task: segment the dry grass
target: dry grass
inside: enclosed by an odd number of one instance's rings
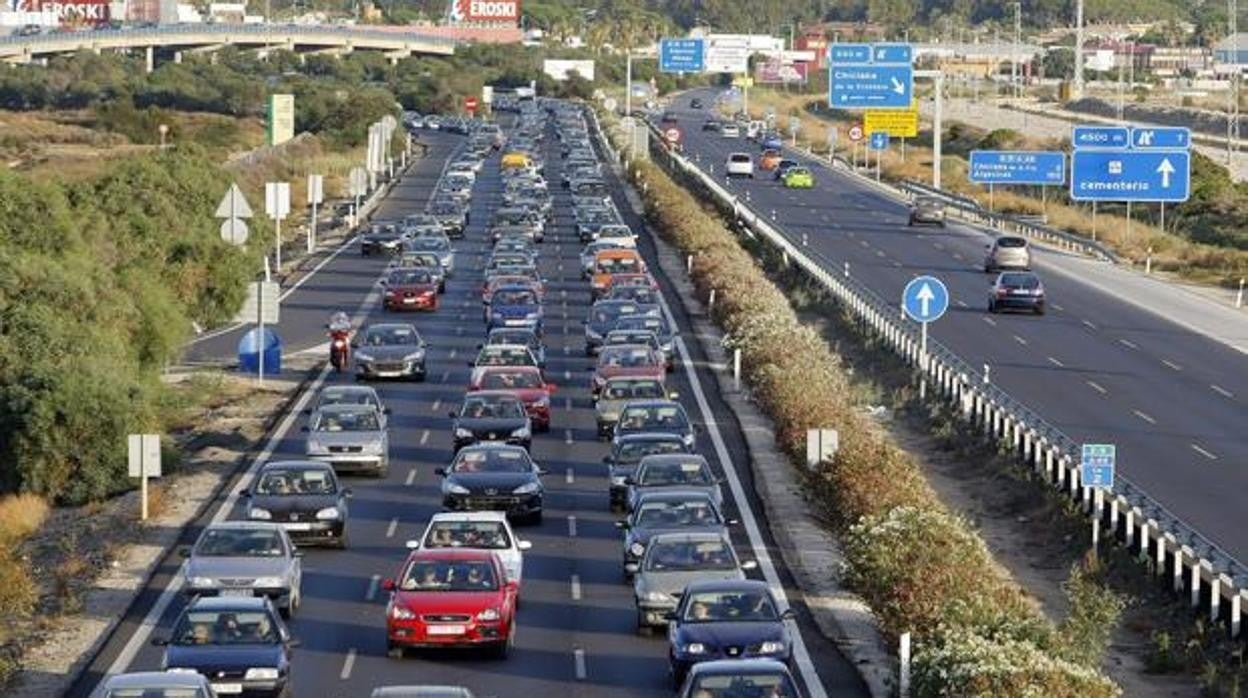
[[[0,545],[15,546],[35,532],[43,524],[49,513],[49,505],[43,498],[33,494],[18,494],[0,498]]]

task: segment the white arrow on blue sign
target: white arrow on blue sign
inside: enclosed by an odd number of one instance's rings
[[[869,147],[872,150],[878,151],[887,150],[889,143],[889,136],[888,132],[882,131],[875,131],[870,134]]]
[[[1071,183],[1071,199],[1089,201],[1182,202],[1188,200],[1190,193],[1190,152],[1185,150],[1088,150],[1076,149],[1072,154]]]
[[[919,276],[909,282],[903,292],[903,309],[907,316],[920,323],[932,322],[940,318],[947,310],[949,303],[949,294],[946,286],[937,278],[930,276]]]

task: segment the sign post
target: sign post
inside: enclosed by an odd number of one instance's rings
[[[358,220],[360,204],[360,200],[367,192],[368,176],[365,168],[357,166],[350,170],[348,180],[348,194],[351,198],[351,223],[352,227],[358,224]]]
[[[309,230],[307,240],[307,250],[309,254],[314,252],[316,243],[317,211],[319,204],[323,202],[323,176],[319,174],[308,174],[307,199],[311,209]]]
[[[289,215],[290,205],[290,187],[288,182],[266,182],[265,213],[275,222],[275,270],[280,273],[282,264],[281,253],[281,222]]]
[[[160,438],[158,434],[129,434],[128,439],[128,473],[130,477],[136,477],[140,479],[141,500],[140,517],[142,521],[146,521],[149,515],[148,498],[148,477],[161,477],[162,473]]]
[[[830,165],[835,161],[835,150],[838,137],[838,131],[836,127],[829,127],[826,134],[829,154],[828,159]]]
[[[1080,480],[1083,486],[1092,490],[1095,498],[1092,534],[1092,543],[1094,552],[1099,548],[1099,531],[1103,508],[1103,494],[1113,489],[1116,466],[1116,446],[1112,444],[1083,444],[1081,449]]]
[[[870,132],[869,145],[869,149],[876,152],[876,178],[877,182],[881,182],[881,171],[882,167],[881,163],[882,157],[882,153],[888,148],[889,142],[889,133],[882,131]]]
[[[905,314],[921,325],[920,346],[920,369],[923,375],[920,384],[920,399],[926,399],[926,370],[928,362],[927,345],[927,324],[940,318],[947,310],[950,298],[947,287],[937,278],[930,276],[920,276],[911,280],[903,290],[902,307]]]

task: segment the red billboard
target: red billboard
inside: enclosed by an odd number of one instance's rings
[[[62,26],[102,25],[110,22],[110,3],[106,0],[15,0],[12,5],[14,10],[20,12],[51,12]]]
[[[515,24],[519,22],[520,14],[520,0],[451,0],[450,15],[450,21],[455,22],[486,23],[508,23]]]
[[[809,63],[800,62],[786,63],[777,58],[772,58],[756,64],[755,82],[761,84],[801,84],[807,81]]]

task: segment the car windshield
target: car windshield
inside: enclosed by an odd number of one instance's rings
[[[406,326],[382,326],[380,327],[373,327],[366,330],[361,344],[365,346],[392,346],[415,345],[419,344],[419,336],[414,327]]]
[[[634,273],[638,271],[641,263],[639,259],[631,255],[629,256],[615,256],[598,259],[596,264],[598,273],[610,274],[625,273]]]
[[[103,694],[105,698],[207,698],[207,695],[201,689],[192,687],[127,687],[123,688],[110,688]]]
[[[478,366],[517,366],[534,365],[532,357],[527,348],[519,346],[512,347],[488,346],[482,350],[476,362]]]
[[[635,518],[633,525],[640,528],[673,528],[706,526],[721,523],[714,509],[707,500],[700,501],[648,501],[641,504]]]
[[[614,380],[608,382],[602,393],[602,398],[610,400],[645,399],[661,398],[665,397],[663,384],[656,380]]]
[[[661,336],[668,333],[668,327],[665,319],[660,316],[641,314],[623,318],[620,318],[614,327],[619,330],[647,330]]]
[[[747,163],[751,161],[750,156],[745,154],[733,154],[731,157],[732,162],[737,163]]]
[[[600,237],[607,238],[628,238],[633,237],[631,229],[625,226],[608,225],[599,230]]]
[[[286,553],[278,530],[264,529],[211,528],[205,531],[194,550],[194,556],[217,557],[282,557]]]
[[[387,285],[394,286],[427,285],[431,285],[434,283],[431,275],[427,271],[409,270],[398,270],[390,273],[387,280]]]
[[[646,567],[648,571],[662,572],[700,570],[729,570],[737,568],[737,563],[729,545],[722,540],[668,541],[660,540],[653,543],[646,556]]]
[[[530,264],[530,256],[521,252],[501,252],[492,256],[490,262],[490,267],[500,267],[508,265],[526,264]]]
[[[643,304],[655,304],[658,300],[658,293],[647,285],[631,285],[627,283],[624,284],[618,283],[613,283],[612,288],[607,297],[610,299],[627,300]]]
[[[942,204],[939,200],[932,198],[921,198],[916,199],[916,206],[922,208],[939,208]]]
[[[538,389],[543,387],[542,377],[536,372],[528,371],[492,371],[485,374],[482,378],[480,387],[484,389],[514,390],[519,389]]]
[[[688,622],[773,622],[780,619],[769,594],[762,591],[749,591],[715,592],[702,592],[694,594],[689,598],[682,620]]]
[[[500,289],[493,295],[493,303],[500,305],[536,305],[538,301],[536,295],[532,291],[525,289],[521,290],[517,289]]]
[[[498,582],[493,565],[485,561],[467,561],[417,560],[408,566],[399,585],[402,591],[442,592],[467,591],[490,591],[498,589]]]
[[[601,182],[580,182],[574,186],[573,194],[583,196],[600,195],[605,195],[607,191],[606,185]]]
[[[487,344],[492,345],[530,345],[534,344],[535,337],[531,332],[523,330],[518,331],[514,330],[495,330],[489,335]]]
[[[517,210],[501,210],[495,213],[495,221],[497,224],[512,225],[517,225],[525,223],[529,221],[530,217],[527,211]]]
[[[444,251],[449,250],[449,244],[444,238],[434,237],[419,237],[408,242],[409,249],[425,251]]]
[[[622,464],[635,464],[646,455],[676,453],[680,453],[684,451],[683,443],[678,439],[666,439],[662,440],[632,441],[623,442],[619,445],[615,453],[615,462]]]
[[[328,470],[307,468],[289,469],[266,468],[262,473],[255,489],[257,494],[269,496],[323,495],[335,494],[336,490],[335,482]]]
[[[1026,289],[1033,290],[1040,287],[1040,281],[1038,277],[1032,274],[1008,273],[1001,276],[1000,282],[1002,286],[1009,288]]]
[[[591,318],[592,324],[599,325],[605,325],[614,321],[620,317],[627,314],[637,313],[641,310],[637,305],[629,303],[625,304],[612,304],[600,304],[593,307],[591,313]]]
[[[704,463],[699,460],[690,460],[679,462],[645,463],[638,475],[638,483],[644,486],[700,485],[707,485],[713,482],[712,478]]]
[[[451,215],[458,215],[460,211],[459,207],[449,203],[440,203],[430,207],[430,212],[434,215],[442,216]]]
[[[357,389],[325,388],[320,394],[318,406],[320,407],[339,404],[369,406],[379,407],[379,401],[372,389]]]
[[[254,644],[276,644],[280,639],[274,620],[266,611],[199,611],[186,612],[174,632],[173,643],[177,645],[231,645]]]
[[[652,351],[646,347],[625,345],[623,346],[610,346],[605,348],[599,358],[599,366],[604,367],[633,368],[651,366],[657,363]]]
[[[620,424],[620,429],[650,429],[683,430],[689,426],[686,416],[679,406],[674,404],[658,406],[640,406],[634,405],[626,407],[621,415]]]
[[[503,550],[511,548],[511,541],[505,525],[499,521],[436,521],[431,524],[422,547],[435,549],[460,547],[482,549]]]
[[[794,167],[789,168],[788,173],[789,171],[790,176],[798,176],[809,175],[810,171],[806,168],[794,166]]]
[[[378,431],[380,427],[379,420],[375,409],[353,409],[349,410],[335,410],[318,413],[312,430],[318,432],[365,432]]]
[[[408,253],[403,256],[400,263],[405,267],[438,267],[440,264],[436,254],[430,253]]]
[[[712,674],[699,676],[691,688],[691,695],[697,698],[798,698],[799,694],[792,681],[782,674],[743,671],[731,674]]]
[[[636,330],[627,330],[625,331],[611,331],[604,340],[607,345],[635,345],[640,344],[650,346],[656,345],[656,336],[651,332]]]
[[[461,417],[468,419],[517,419],[524,416],[525,412],[522,404],[514,398],[494,395],[486,396],[473,395],[466,397],[460,413]]]

